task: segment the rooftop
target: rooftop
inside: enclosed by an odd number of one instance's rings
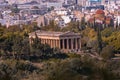
[[[96,14],[105,14],[103,10],[102,9],[98,9],[96,12]]]
[[[78,33],[70,32],[71,31],[65,32],[59,32],[47,31],[42,31],[38,30],[38,31],[30,33],[29,35],[32,36],[34,36],[36,32],[37,36],[45,36],[56,37],[69,36],[78,36],[79,34]]]

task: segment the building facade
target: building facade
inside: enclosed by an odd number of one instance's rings
[[[37,32],[33,32],[29,34],[30,43],[32,43],[32,38],[33,40],[36,36],[36,34],[39,39],[40,39],[41,43],[50,45],[51,48],[58,48],[62,50],[62,51],[69,52],[75,51],[76,52],[80,51],[81,47],[81,36],[79,34],[72,32],[53,32],[39,31],[35,31]]]

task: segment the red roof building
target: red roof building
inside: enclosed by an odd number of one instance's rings
[[[97,14],[101,14],[102,15],[103,14],[104,16],[105,12],[101,9],[99,9],[94,13]]]

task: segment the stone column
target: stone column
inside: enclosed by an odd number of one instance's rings
[[[43,43],[43,39],[41,39],[41,43]]]
[[[46,44],[50,44],[48,42],[48,39],[46,39]]]
[[[57,40],[58,47],[60,50],[60,40]]]
[[[43,44],[45,44],[45,39],[43,39]]]
[[[45,43],[46,45],[46,40],[48,39],[45,39]]]
[[[52,39],[50,39],[50,44],[52,49]]]
[[[56,38],[56,46],[54,46],[58,48],[58,40]]]
[[[51,47],[50,43],[50,39],[48,39],[49,46]]]
[[[54,40],[52,40],[52,46],[54,49]]]
[[[57,40],[58,41],[56,38],[55,43],[55,47],[58,48]]]
[[[71,49],[73,49],[73,39],[71,39]]]
[[[56,40],[54,40],[54,49],[56,46]]]
[[[47,39],[45,39],[45,44],[47,44]]]
[[[52,39],[50,39],[50,43],[51,49],[53,47],[52,44]]]
[[[46,39],[46,44],[48,44],[48,39]]]
[[[50,42],[48,38],[47,40],[47,44],[50,45]]]
[[[79,49],[81,50],[82,45],[81,44],[81,38],[79,38]]]
[[[75,39],[76,49],[78,49],[78,38]]]
[[[46,43],[49,44],[48,39],[46,39]]]
[[[54,40],[53,44],[54,42],[54,49],[56,46],[56,40]]]
[[[69,39],[67,39],[67,49],[69,49]]]
[[[53,40],[53,48],[57,47],[56,46],[56,40]]]

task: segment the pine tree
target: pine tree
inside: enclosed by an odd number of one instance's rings
[[[98,24],[97,27],[97,34],[98,46],[98,54],[99,52],[99,55],[102,50],[102,44],[101,31],[101,27],[100,29],[101,25],[102,24]]]

